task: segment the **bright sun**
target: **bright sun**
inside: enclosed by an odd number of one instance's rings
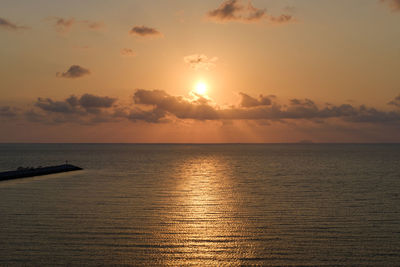
[[[203,82],[198,82],[195,86],[195,93],[199,94],[200,95],[205,95],[207,91],[207,85]]]

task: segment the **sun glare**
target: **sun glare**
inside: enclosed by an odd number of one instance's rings
[[[195,86],[195,93],[199,95],[205,95],[207,91],[207,85],[203,82],[198,82]]]

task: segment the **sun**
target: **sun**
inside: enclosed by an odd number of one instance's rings
[[[195,92],[196,94],[204,96],[207,92],[207,85],[203,82],[198,82],[197,84],[196,82],[195,88]]]

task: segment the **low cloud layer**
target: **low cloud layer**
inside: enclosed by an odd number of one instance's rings
[[[56,74],[57,77],[66,78],[71,78],[71,79],[83,77],[83,76],[88,75],[91,73],[89,69],[84,68],[78,65],[72,65],[66,72],[60,73],[59,72],[57,73]]]
[[[266,20],[272,23],[285,23],[290,21],[294,18],[288,14],[284,14],[277,16],[268,15],[266,9],[262,9],[254,7],[250,1],[246,3],[242,0],[226,0],[217,8],[212,10],[207,13],[207,17],[212,20],[216,22],[231,22],[229,21],[248,23],[259,22],[263,20]]]
[[[20,26],[16,24],[11,22],[8,20],[0,17],[0,29],[4,29],[16,31],[17,30],[23,29],[27,29],[28,28],[24,26]]]
[[[138,90],[134,96],[135,103],[152,107],[152,110],[158,114],[166,114],[161,119],[166,117],[167,113],[179,119],[210,120],[311,120],[320,121],[328,119],[337,119],[349,122],[360,123],[392,123],[400,121],[400,113],[396,111],[382,111],[362,105],[357,107],[348,104],[319,106],[310,99],[291,99],[288,105],[283,105],[276,102],[270,98],[261,96],[257,99],[241,92],[241,105],[238,107],[220,108],[211,104],[209,100],[201,98],[190,100],[182,97],[172,96],[163,91],[156,90],[152,91],[144,90]]]
[[[209,58],[205,55],[201,54],[192,54],[194,55],[189,55],[184,57],[184,62],[190,65],[190,67],[196,70],[201,69],[209,70],[211,68],[216,66],[215,62],[219,59],[217,57]]]
[[[157,29],[145,26],[134,26],[129,32],[130,34],[142,37],[160,37],[163,35]]]
[[[379,0],[383,3],[388,4],[390,8],[394,11],[398,11],[399,13],[400,9],[400,0]]]
[[[31,109],[25,110],[7,106],[0,107],[0,118],[5,119],[16,119],[22,117],[31,122],[52,123],[67,123],[90,124],[127,120],[133,122],[142,122],[155,124],[162,123],[175,123],[181,121],[219,121],[225,123],[229,121],[255,121],[267,126],[273,123],[294,123],[308,121],[309,123],[320,124],[329,123],[330,125],[340,122],[354,126],[359,124],[374,125],[378,127],[400,125],[400,97],[395,98],[389,103],[395,110],[382,110],[364,105],[356,106],[348,104],[341,104],[335,105],[331,104],[319,105],[310,99],[299,99],[295,98],[284,101],[279,100],[276,96],[261,96],[255,97],[245,93],[239,93],[240,100],[237,105],[219,106],[210,99],[195,94],[188,97],[171,95],[162,90],[151,90],[139,89],[134,92],[131,104],[126,104],[113,97],[84,94],[80,96],[73,95],[61,101],[48,98],[38,98]]]
[[[0,106],[0,117],[13,117],[17,116],[18,112],[18,110],[12,107],[8,106]]]

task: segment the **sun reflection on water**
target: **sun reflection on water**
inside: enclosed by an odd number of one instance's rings
[[[163,264],[170,265],[192,264],[197,265],[217,265],[222,262],[236,264],[240,264],[239,258],[253,252],[252,246],[243,246],[243,242],[239,242],[245,231],[245,223],[240,221],[238,206],[240,198],[235,191],[234,185],[231,179],[229,166],[221,158],[209,157],[201,157],[188,160],[177,170],[179,181],[176,185],[176,197],[171,204],[171,209],[168,232],[164,237],[171,243],[177,244],[176,248],[171,249],[169,256],[164,258]]]

